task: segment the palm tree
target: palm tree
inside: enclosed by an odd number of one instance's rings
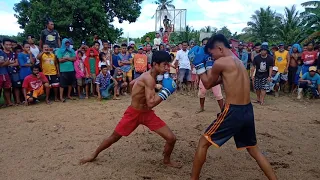
[[[285,44],[292,44],[297,42],[301,40],[304,35],[305,37],[305,28],[302,26],[301,19],[299,16],[299,11],[296,10],[296,6],[294,4],[290,9],[287,7],[285,7],[285,15],[284,17],[282,16],[280,21],[276,29],[277,32],[276,33],[282,41],[284,41]]]
[[[164,18],[164,16],[166,16],[170,19],[172,18],[168,10],[169,9],[175,9],[175,6],[173,4],[173,0],[157,0],[153,2],[158,5],[157,10],[158,12],[159,10],[159,17],[156,18],[159,18],[155,21],[159,21],[155,23],[160,23],[160,27],[162,23],[162,21]],[[154,17],[153,15],[152,19]]]
[[[254,40],[266,41],[268,40],[269,41],[275,39],[275,34],[274,29],[275,31],[277,23],[279,20],[279,16],[276,12],[271,10],[270,7],[266,8],[267,9],[260,8],[260,10],[256,10],[254,14],[251,17],[251,21],[247,22],[248,27],[244,28],[243,31],[252,35]]]
[[[200,32],[211,33],[216,33],[217,32],[217,28],[209,26],[206,26],[200,30]]]
[[[311,40],[314,38],[319,37],[320,21],[320,1],[308,1],[301,4],[304,8],[305,6],[305,11],[301,13],[301,15],[303,18],[302,22],[305,26],[309,28],[308,31],[309,34],[312,34],[303,42],[306,43],[311,39]]]

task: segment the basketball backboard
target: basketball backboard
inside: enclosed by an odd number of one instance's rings
[[[186,25],[186,9],[170,9],[166,10],[157,10],[155,16],[155,31],[159,31],[159,30],[161,27],[171,32],[178,32],[185,31]],[[168,22],[167,20],[168,24],[166,28],[165,25],[167,24],[164,24],[165,16],[167,16]]]

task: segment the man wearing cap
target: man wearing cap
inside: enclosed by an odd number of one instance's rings
[[[297,99],[301,99],[303,89],[307,90],[308,88],[312,93],[312,94],[315,98],[319,98],[320,86],[320,75],[316,73],[317,69],[318,68],[314,66],[310,66],[312,67],[309,67],[309,72],[307,72],[300,78],[299,82],[298,95]]]
[[[280,83],[280,73],[278,71],[278,67],[274,66],[273,69],[271,77],[271,81],[269,83],[269,87],[266,91],[266,92],[270,92],[274,91],[275,93],[275,97],[279,97]]]
[[[264,99],[266,94],[266,90],[268,89],[268,82],[271,82],[271,77],[273,64],[273,60],[271,56],[269,54],[268,46],[266,45],[262,45],[261,48],[261,53],[254,58],[253,62],[253,66],[251,74],[253,74],[252,79],[254,82],[254,88],[256,91],[257,97],[257,101],[255,102],[261,105],[265,104],[264,103]]]
[[[281,43],[279,45],[279,50],[274,53],[274,58],[275,66],[279,67],[278,68],[278,71],[281,75],[281,79],[282,83],[280,84],[287,84],[288,78],[288,69],[290,62],[290,57],[289,52],[285,50],[284,45],[285,44]]]
[[[244,48],[244,46],[242,42],[240,42],[238,46],[238,48],[237,53],[239,58],[242,62],[245,68],[246,67],[247,69],[248,57],[248,53]]]
[[[143,48],[144,47],[140,46],[138,48],[138,53],[136,54],[135,55],[133,59],[134,67],[134,79],[138,78],[141,74],[147,71],[148,57],[144,54],[143,53]]]

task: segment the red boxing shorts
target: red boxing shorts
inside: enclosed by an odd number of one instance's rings
[[[166,125],[164,121],[163,121],[157,116],[155,114],[153,110],[139,110],[132,108],[134,107],[129,106],[125,112],[122,118],[115,128],[115,132],[122,136],[127,136],[131,134],[140,124],[144,125],[150,129],[152,131],[158,130]]]

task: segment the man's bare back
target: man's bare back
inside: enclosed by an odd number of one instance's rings
[[[222,70],[221,74],[223,86],[226,94],[226,103],[230,104],[241,105],[245,105],[249,103],[250,103],[250,83],[247,72],[241,61],[236,57],[232,56],[228,56],[226,57],[222,57],[216,60],[214,66],[221,66]],[[214,71],[215,69],[216,68],[211,69]]]

